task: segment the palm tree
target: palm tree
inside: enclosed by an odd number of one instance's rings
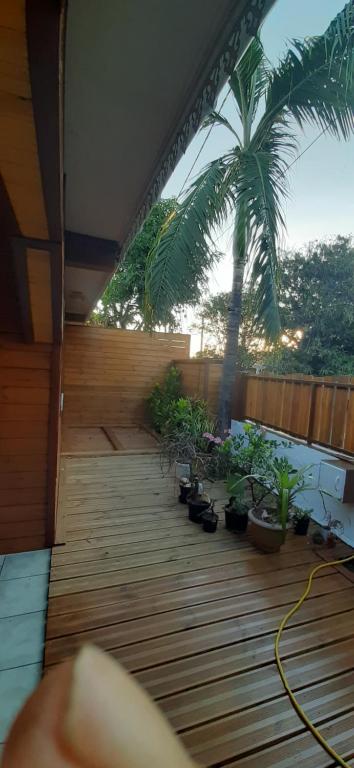
[[[226,154],[211,162],[193,182],[172,217],[166,222],[151,253],[146,278],[147,307],[152,317],[161,318],[174,304],[188,301],[188,286],[191,275],[199,275],[202,284],[218,256],[215,246],[215,233],[232,213],[233,221],[233,275],[227,337],[219,399],[219,427],[221,432],[229,427],[237,358],[237,350],[242,304],[242,290],[246,271],[255,287],[255,324],[268,338],[276,338],[280,331],[278,304],[280,280],[277,252],[279,238],[285,227],[281,203],[288,194],[287,171],[297,151],[296,130],[310,124],[337,138],[348,139],[354,128],[353,50],[354,46],[354,0],[350,1],[332,22],[324,34],[301,41],[294,40],[277,67],[270,67],[259,39],[254,38],[228,81],[234,98],[237,118],[234,126],[220,112],[212,111],[203,125],[222,125],[231,131],[234,145]]]

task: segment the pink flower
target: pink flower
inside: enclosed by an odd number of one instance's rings
[[[214,436],[210,433],[206,432],[204,434],[203,432],[203,437],[209,440],[209,441],[213,441],[214,440]]]
[[[214,443],[218,445],[224,444],[223,443],[223,442],[220,437],[215,437],[214,439]]]

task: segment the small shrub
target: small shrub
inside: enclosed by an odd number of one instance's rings
[[[207,403],[201,400],[185,397],[187,398],[181,398],[171,403],[169,414],[162,432],[173,437],[183,432],[189,435],[191,439],[195,442],[197,450],[205,450],[206,446],[205,439],[203,436],[206,431],[214,429],[214,423],[210,417],[208,412]]]
[[[165,381],[161,384],[156,384],[148,400],[148,406],[151,422],[156,431],[162,435],[162,454],[167,458],[170,465],[176,460],[193,464],[197,468],[199,460],[199,456],[207,450],[207,442],[203,436],[204,432],[212,432],[216,425],[209,415],[207,403],[199,399],[181,396],[181,375],[177,368],[171,367],[166,376]]]
[[[176,401],[180,398],[182,393],[181,386],[181,372],[175,367],[171,365],[162,384],[157,383],[154,387],[151,394],[148,399],[147,404],[151,423],[157,433],[162,433],[165,424],[169,417],[172,405]]]
[[[273,462],[275,451],[280,444],[277,440],[270,440],[266,438],[265,430],[261,427],[255,424],[248,424],[244,424],[243,433],[239,434],[232,438],[233,442],[233,448],[235,455],[235,462],[239,472],[243,474],[266,474]]]

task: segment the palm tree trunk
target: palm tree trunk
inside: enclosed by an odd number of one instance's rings
[[[233,396],[233,392],[235,381],[238,351],[240,322],[241,322],[242,299],[245,265],[244,253],[241,255],[239,251],[237,234],[234,234],[233,243],[233,276],[231,296],[229,310],[227,330],[225,350],[219,392],[218,417],[218,426],[220,435],[224,437],[226,432],[230,428]],[[238,227],[236,222],[235,229]]]

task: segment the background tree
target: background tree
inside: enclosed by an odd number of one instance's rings
[[[278,308],[279,268],[277,253],[279,236],[285,225],[281,204],[287,193],[286,176],[290,159],[297,157],[296,130],[310,124],[337,138],[348,139],[354,127],[353,46],[353,3],[349,2],[323,35],[292,43],[286,55],[275,68],[270,68],[259,39],[254,39],[241,59],[229,81],[236,108],[235,122],[231,125],[224,115],[213,111],[207,119],[205,125],[221,125],[229,129],[233,143],[232,148],[221,157],[210,163],[190,187],[168,226],[164,227],[150,258],[147,276],[148,314],[151,323],[165,314],[177,301],[183,301],[188,296],[190,280],[196,275],[205,280],[217,257],[213,241],[214,232],[232,215],[234,223],[233,240],[233,277],[228,316],[228,325],[219,402],[219,427],[222,432],[229,426],[241,317],[244,274],[247,265],[256,289],[255,313],[258,322],[270,337],[277,338],[280,332],[280,321]]]
[[[320,242],[310,243],[304,251],[286,254],[282,261],[283,287],[281,310],[284,328],[291,339],[300,328],[303,336],[294,349],[288,350],[288,360],[280,355],[277,366],[291,365],[294,371],[308,372],[315,375],[354,374],[354,246],[351,238],[339,236],[331,242]]]
[[[137,329],[144,328],[145,275],[148,256],[160,230],[166,220],[176,209],[177,202],[173,198],[161,200],[153,206],[142,228],[137,234],[127,250],[125,257],[118,267],[90,319],[91,324],[124,329],[130,328]],[[171,327],[175,327],[177,321],[171,308],[165,317],[165,324]]]
[[[276,344],[267,344],[266,339],[254,326],[253,289],[245,288],[243,298],[243,311],[240,331],[239,352],[239,368],[245,370],[259,363],[272,372],[281,373],[303,373],[315,375],[354,375],[354,250],[352,238],[337,236],[333,241],[313,242],[302,250],[283,253],[280,257],[282,276],[282,288],[280,300],[280,311],[284,335]],[[207,299],[202,306],[195,327],[200,331],[203,316],[206,341],[204,356],[222,355],[226,343],[229,293],[220,293]]]

